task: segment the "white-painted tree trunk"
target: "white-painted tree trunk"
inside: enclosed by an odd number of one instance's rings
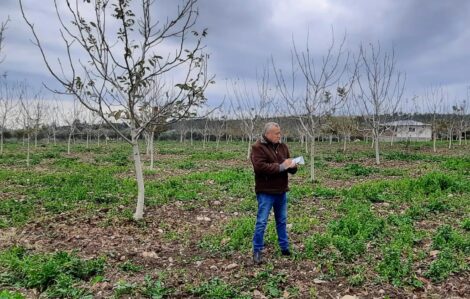
[[[247,144],[248,145],[247,148],[247,160],[251,159],[250,158],[251,148],[251,143],[250,141],[252,140],[252,136],[249,136],[249,138]]]
[[[192,147],[193,145],[193,131],[191,128],[190,135],[190,141]]]
[[[3,153],[4,147],[4,139],[3,132],[4,131],[0,132],[0,155],[4,154]]]
[[[144,206],[144,196],[145,192],[144,183],[143,173],[141,160],[138,139],[135,133],[137,133],[135,128],[131,128],[131,139],[132,143],[133,157],[135,168],[135,172],[138,190],[136,210],[134,214],[134,219],[139,220],[143,218]]]
[[[30,139],[31,139],[29,134],[28,133],[27,142],[27,167],[31,166],[30,165]]]
[[[343,146],[343,152],[346,152],[347,146],[347,140],[346,135],[344,135]]]
[[[437,151],[436,145],[437,137],[435,131],[433,134],[433,152],[436,153]]]
[[[149,139],[150,139],[150,145],[149,143],[150,151],[150,169],[154,169],[154,154],[155,156],[154,147],[154,134],[152,133]]]
[[[374,140],[375,152],[375,156],[376,164],[379,165],[380,165],[380,159],[379,142],[379,138],[378,129],[375,133],[374,131]]]
[[[308,143],[308,137],[306,136],[302,137],[305,138],[305,143],[304,141],[305,147],[305,153],[308,154],[309,154]]]
[[[315,164],[314,166],[315,158],[315,137],[314,135],[311,139],[310,144],[310,179],[312,183],[315,181]]]
[[[67,154],[70,154],[71,150],[70,152],[71,144],[72,136],[70,133],[68,139]]]

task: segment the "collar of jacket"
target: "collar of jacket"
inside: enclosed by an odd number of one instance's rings
[[[263,135],[261,135],[261,137],[259,139],[262,144],[263,144],[274,145],[272,146],[277,145],[275,144],[270,141]],[[282,142],[280,139],[279,143],[276,144],[281,144]]]

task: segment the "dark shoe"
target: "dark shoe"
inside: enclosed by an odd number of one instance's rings
[[[289,249],[283,249],[285,250],[281,250],[281,254],[284,256],[291,256],[291,253]]]
[[[253,253],[253,258],[254,264],[258,265],[262,263],[263,261],[262,257],[262,253],[261,251],[257,251]]]

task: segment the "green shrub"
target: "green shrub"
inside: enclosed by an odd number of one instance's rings
[[[196,168],[197,165],[196,164],[194,161],[189,160],[187,161],[183,161],[176,164],[176,167],[180,169],[192,169]]]
[[[319,187],[314,188],[313,192],[313,196],[323,198],[333,198],[337,196],[338,196],[338,191],[334,189],[330,188],[324,187],[319,186]]]
[[[0,267],[4,273],[0,277],[0,284],[13,285],[17,285],[27,288],[35,288],[43,291],[48,289],[52,292],[62,292],[59,290],[64,290],[72,292],[79,292],[72,289],[73,282],[77,280],[88,280],[94,276],[103,272],[104,264],[104,259],[81,260],[76,255],[63,252],[58,252],[54,254],[33,254],[21,247],[14,247],[6,251],[0,253]]]
[[[470,237],[468,234],[464,235],[460,234],[457,230],[453,229],[450,225],[443,225],[437,229],[436,233],[432,239],[432,248],[435,249],[442,250],[448,248],[455,250],[461,251],[467,254],[470,254]]]
[[[345,213],[340,219],[334,220],[328,224],[327,231],[322,234],[316,234],[306,240],[305,245],[305,253],[307,257],[312,257],[319,254],[326,256],[328,252],[320,252],[326,250],[332,246],[337,249],[345,260],[350,261],[359,255],[365,252],[367,242],[380,235],[383,229],[385,224],[384,220],[379,218],[372,213],[367,205],[360,204],[347,200],[341,206],[341,210]]]
[[[470,158],[468,157],[451,157],[442,163],[442,166],[448,169],[453,170],[461,171],[466,174],[470,173]]]
[[[6,290],[2,290],[1,292],[0,290],[0,299],[25,299],[25,296],[18,292],[10,291]]]
[[[470,218],[465,218],[462,222],[462,224],[461,225],[464,230],[469,231],[470,231]]]
[[[128,282],[124,280],[120,280],[114,285],[113,289],[115,298],[119,298],[124,295],[128,295],[134,298],[137,290],[137,285],[133,283]]]
[[[170,294],[170,290],[166,287],[162,280],[158,279],[159,280],[152,280],[151,276],[146,275],[144,279],[145,281],[143,288],[142,286],[141,294],[147,298],[157,299],[161,299],[164,298]]]
[[[389,200],[388,195],[386,191],[389,189],[390,185],[389,181],[380,181],[376,182],[369,182],[352,186],[349,190],[342,191],[346,198],[365,201],[369,201],[374,203],[377,202],[383,202]]]
[[[123,263],[119,264],[119,267],[122,271],[127,272],[137,272],[141,271],[143,267],[138,265],[136,265],[129,260]]]
[[[428,271],[425,272],[425,276],[429,278],[434,282],[440,282],[446,279],[453,273],[459,271],[460,267],[457,256],[453,253],[451,249],[446,248],[441,252],[439,253],[437,259],[430,264]]]
[[[201,298],[233,298],[237,297],[238,293],[234,288],[226,283],[222,280],[218,278],[213,278],[213,279],[194,288],[190,291],[195,295]]]
[[[128,166],[130,162],[129,156],[130,154],[130,149],[128,148],[120,148],[122,149],[117,149],[113,151],[112,151],[110,155],[106,155],[99,157],[95,158],[96,162],[100,163],[105,162],[111,163],[117,166]]]
[[[346,172],[351,174],[355,176],[367,176],[373,173],[378,171],[377,169],[363,166],[355,163],[352,163],[345,165],[344,169]]]
[[[454,179],[449,175],[439,172],[432,172],[425,175],[416,180],[416,187],[421,189],[426,195],[440,191],[448,190],[454,186]]]
[[[407,258],[400,248],[396,246],[386,247],[383,252],[382,257],[382,261],[378,264],[377,269],[379,275],[385,278],[395,286],[400,286],[407,281],[412,273],[412,261],[411,256]]]

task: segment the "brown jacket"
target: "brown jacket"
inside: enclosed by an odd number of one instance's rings
[[[288,172],[293,174],[297,172],[297,167],[285,170],[280,166],[286,159],[290,158],[290,154],[287,145],[281,143],[275,144],[262,137],[252,146],[251,159],[255,174],[255,192],[257,193],[261,192],[271,194],[280,194],[289,191],[288,184]]]

